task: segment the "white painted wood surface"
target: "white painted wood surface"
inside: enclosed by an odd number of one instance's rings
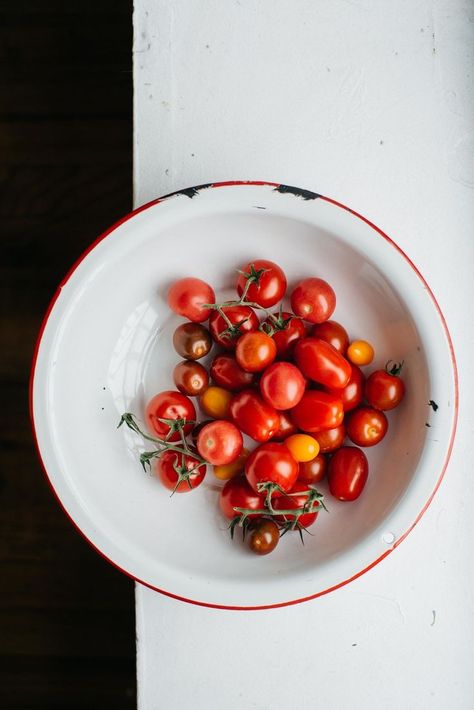
[[[264,179],[304,187],[337,198],[370,218],[396,240],[420,268],[438,297],[453,335],[460,370],[461,406],[457,440],[446,477],[427,514],[397,551],[366,575],[336,592],[303,605],[264,612],[228,612],[185,605],[137,585],[138,684],[140,710],[190,709],[285,710],[289,707],[346,710],[471,709],[474,705],[473,561],[474,519],[473,393],[474,387],[472,309],[473,287],[474,167],[473,144],[474,96],[473,86],[474,6],[466,0],[148,0],[135,0],[134,80],[135,84],[135,205],[178,188],[211,181],[234,179]]]

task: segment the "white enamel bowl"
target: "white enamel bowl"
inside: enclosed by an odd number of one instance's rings
[[[55,493],[72,521],[99,552],[132,577],[166,594],[197,603],[230,608],[259,608],[294,603],[328,592],[364,572],[394,549],[423,514],[442,478],[454,436],[457,407],[456,365],[444,319],[426,282],[397,245],[366,220],[341,205],[309,193],[302,196],[274,184],[234,183],[208,186],[167,197],[134,212],[97,241],[63,281],[45,318],[32,370],[31,387],[32,418],[41,459]],[[303,547],[297,534],[285,536],[274,553],[263,558],[252,555],[239,540],[231,541],[217,504],[219,484],[210,472],[202,486],[191,494],[172,497],[152,476],[143,472],[136,458],[142,446],[139,436],[117,425],[121,412],[130,411],[141,417],[146,401],[159,390],[172,388],[171,370],[178,358],[171,345],[172,332],[180,320],[167,309],[165,294],[172,280],[187,275],[200,276],[222,293],[233,284],[235,269],[254,258],[270,258],[283,266],[291,285],[304,276],[318,275],[332,283],[338,297],[334,318],[346,325],[350,336],[371,340],[376,350],[375,368],[390,359],[405,361],[403,372],[407,394],[400,408],[389,414],[389,431],[383,443],[368,452],[370,476],[360,500],[349,504],[326,498],[330,513],[321,515]],[[432,399],[439,405],[436,412],[427,404]]]

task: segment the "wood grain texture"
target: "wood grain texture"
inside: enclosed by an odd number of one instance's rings
[[[77,533],[59,507],[44,479],[32,440],[28,411],[28,382],[31,359],[42,316],[55,289],[71,264],[96,236],[131,208],[132,77],[131,73],[132,3],[126,0],[92,2],[32,1],[0,2],[0,225],[2,256],[0,265],[1,341],[0,385],[3,397],[0,413],[1,449],[0,482],[0,561],[3,579],[0,588],[0,705],[5,708],[135,708],[135,647],[133,583],[100,558]]]

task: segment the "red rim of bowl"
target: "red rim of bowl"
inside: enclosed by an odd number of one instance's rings
[[[171,598],[188,603],[211,608],[245,611],[255,611],[289,606],[311,600],[327,594],[348,584],[361,576],[377,565],[398,547],[420,520],[431,503],[443,479],[451,455],[457,426],[459,401],[457,365],[450,333],[442,311],[428,283],[419,270],[398,244],[368,219],[345,205],[333,199],[314,193],[289,187],[280,183],[261,181],[238,181],[212,183],[182,190],[151,201],[132,211],[116,222],[96,239],[79,257],[61,281],[50,302],[40,327],[33,354],[29,384],[29,406],[31,423],[35,445],[46,479],[53,493],[66,515],[81,535],[92,547],[97,552],[117,569],[142,585]],[[273,604],[253,606],[245,606],[217,604],[186,598],[150,584],[139,578],[116,563],[97,547],[87,536],[68,512],[54,487],[42,458],[36,432],[33,408],[33,388],[37,358],[43,334],[53,308],[63,288],[79,265],[96,246],[122,224],[141,212],[177,194],[183,193],[191,197],[201,189],[234,186],[238,185],[269,186],[282,193],[291,192],[306,199],[321,199],[345,210],[364,222],[396,249],[407,262],[424,285],[432,300],[441,320],[447,338],[453,368],[455,395],[453,424],[448,448],[439,477],[430,496],[412,524],[385,552],[368,565],[350,577],[328,588],[301,598]]]

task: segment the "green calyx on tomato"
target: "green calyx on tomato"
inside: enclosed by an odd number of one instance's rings
[[[259,509],[236,506],[233,508],[236,514],[229,527],[232,538],[236,527],[242,528],[243,536],[254,518],[258,517],[272,519],[280,529],[282,535],[291,530],[298,530],[303,542],[302,533],[314,521],[316,516],[322,509],[327,510],[323,500],[324,496],[315,489],[309,487],[305,490],[299,490],[294,492],[286,493],[280,489],[282,497],[276,499],[278,507],[273,507],[271,499],[272,495],[279,486],[269,483],[259,484],[259,494],[266,493],[264,505]]]
[[[189,454],[179,453],[174,451],[166,450],[158,457],[157,468],[157,473],[162,483],[171,491],[171,496],[176,492],[184,492],[195,489],[201,483],[205,476],[207,468],[205,463],[202,463],[196,456],[196,452],[191,449]]]
[[[187,456],[191,456],[202,465],[207,463],[204,458],[200,457],[195,449],[191,448],[185,438],[185,426],[190,423],[185,420],[172,420],[175,432],[179,432],[181,439],[181,443],[177,443],[168,438],[158,438],[147,434],[141,430],[132,413],[124,413],[121,417],[117,428],[119,428],[124,424],[133,431],[142,436],[145,440],[153,442],[157,448],[154,450],[141,453],[139,459],[142,466],[145,471],[147,466],[151,469],[151,461],[156,458],[160,457],[162,453],[170,451]]]

